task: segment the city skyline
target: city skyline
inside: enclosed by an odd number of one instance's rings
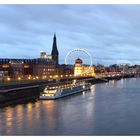
[[[57,46],[60,53],[60,63],[64,63],[64,58],[67,52],[75,48],[81,48],[85,49],[90,52],[93,57],[93,65],[98,63],[106,65],[117,63],[117,64],[121,63],[138,64],[140,59],[139,54],[140,53],[139,46],[140,45],[139,36],[140,35],[139,28],[140,17],[136,14],[139,13],[139,5],[0,5],[0,17],[1,15],[0,24],[1,24],[0,29],[1,34],[0,35],[0,58],[35,58],[39,57],[40,51],[44,51],[50,54],[52,46],[52,37],[55,31],[56,32],[57,38]]]

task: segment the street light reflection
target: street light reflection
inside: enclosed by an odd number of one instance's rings
[[[95,89],[96,91],[95,86],[96,85],[92,85],[91,88],[91,94],[95,94]]]

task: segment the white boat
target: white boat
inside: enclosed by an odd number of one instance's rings
[[[44,100],[43,99],[45,100],[46,99],[56,99],[70,95],[82,92],[83,91],[89,90],[91,86],[91,84],[89,83],[83,83],[85,84],[81,83],[76,83],[78,84],[72,84],[64,85],[53,87],[47,87],[45,88],[43,93],[42,94],[41,92],[40,99]]]

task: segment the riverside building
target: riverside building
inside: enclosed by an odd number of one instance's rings
[[[53,42],[53,43],[51,55],[50,54],[46,54],[46,52],[41,52],[40,54],[40,58],[30,59],[15,59],[1,58],[0,61],[0,80],[6,80],[15,79],[19,80],[24,79],[42,79],[53,78],[56,74],[57,70],[58,72],[57,68],[59,65],[59,53],[57,47],[56,35],[54,33]],[[58,73],[59,75],[59,72]]]
[[[75,77],[82,76],[94,76],[95,75],[94,70],[94,66],[84,65],[83,66],[83,61],[79,58],[78,57],[75,61],[74,70],[74,75]]]

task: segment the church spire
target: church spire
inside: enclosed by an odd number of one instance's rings
[[[51,54],[53,55],[53,54],[57,55],[56,54],[58,55],[57,43],[56,38],[56,34],[54,33],[53,41],[52,52]]]
[[[53,41],[52,52],[51,51],[52,58],[56,63],[57,66],[58,64],[58,57],[59,53],[57,47],[56,34],[54,33]]]

